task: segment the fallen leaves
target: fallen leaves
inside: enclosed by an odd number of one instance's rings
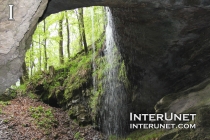
[[[59,108],[50,107],[50,106],[40,101],[37,101],[37,99],[32,99],[28,97],[17,97],[17,98],[10,101],[10,103],[6,104],[0,104],[0,109],[2,110],[0,116],[0,139],[3,140],[59,140],[75,140],[75,134],[81,133],[81,137],[85,140],[90,140],[94,138],[95,137],[102,139],[102,135],[97,131],[93,129],[92,128],[91,126],[83,127],[78,126],[78,125],[71,120],[69,118],[68,113]],[[54,120],[51,121],[56,122],[57,123],[53,123],[52,127],[46,128],[42,127],[36,123],[36,118],[32,117],[32,112],[29,110],[33,108],[43,108],[44,112],[46,110],[48,110],[49,115],[50,114],[49,110],[51,110],[53,115]],[[46,119],[51,119],[51,117],[50,117]],[[48,117],[46,116],[41,116],[44,117]],[[42,120],[44,119],[43,117]]]

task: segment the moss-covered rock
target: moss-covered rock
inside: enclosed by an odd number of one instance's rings
[[[76,105],[70,108],[68,111],[69,116],[73,119],[76,119],[79,124],[82,125],[86,125],[91,123],[92,121],[91,117],[88,110],[88,107],[86,107],[80,104],[79,104],[77,105]]]
[[[96,85],[98,94],[95,94],[93,87],[93,76],[95,76],[98,81],[103,79],[104,68],[105,68],[103,56],[100,55],[103,44],[104,38],[102,37],[100,41],[96,41],[96,56],[95,58],[96,68],[94,72],[92,66],[93,60],[93,53],[91,48],[87,54],[83,50],[70,59],[71,60],[63,65],[63,66],[56,68],[52,66],[49,67],[49,71],[38,72],[28,81],[27,92],[32,92],[38,94],[43,101],[53,106],[62,107],[65,109],[67,109],[71,118],[76,120],[79,124],[84,125],[91,123],[94,119],[97,113],[98,109],[98,104],[100,96],[99,95],[103,94],[102,83],[100,82]]]

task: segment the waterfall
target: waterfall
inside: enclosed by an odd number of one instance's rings
[[[100,113],[101,123],[101,128],[104,133],[109,136],[109,135],[113,135],[120,136],[125,135],[126,129],[126,119],[127,113],[126,94],[125,89],[122,83],[122,82],[119,81],[119,77],[120,63],[121,58],[120,54],[117,49],[116,46],[113,35],[113,29],[112,16],[111,12],[109,8],[106,9],[107,13],[107,17],[106,38],[106,44],[105,55],[107,63],[107,69],[105,73],[104,86],[105,93],[104,94],[102,100],[102,105]]]

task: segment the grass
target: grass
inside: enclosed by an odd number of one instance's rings
[[[164,131],[160,130],[138,130],[136,131],[135,131],[131,133],[125,138],[120,138],[114,135],[109,136],[108,140],[155,140],[160,138],[164,133]]]
[[[129,135],[128,135],[126,140],[128,139],[135,140],[150,140],[154,139],[159,138],[163,135],[164,132],[161,130],[138,130],[133,132]]]

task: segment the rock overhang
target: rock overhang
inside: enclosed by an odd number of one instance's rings
[[[26,50],[30,44],[31,37],[38,21],[43,19],[51,14],[66,10],[70,10],[75,8],[91,6],[110,6],[114,17],[115,29],[115,36],[118,41],[118,47],[125,60],[128,73],[129,79],[135,88],[135,93],[131,95],[133,99],[132,104],[137,104],[131,109],[141,111],[146,108],[138,109],[139,105],[150,106],[149,110],[152,110],[153,105],[164,95],[172,92],[176,92],[194,85],[204,80],[210,76],[209,72],[210,66],[208,63],[209,57],[210,40],[207,38],[210,33],[210,0],[131,0],[56,0],[41,0],[34,3],[34,1],[18,1],[18,4],[11,0],[10,3],[15,5],[15,11],[18,10],[18,14],[15,14],[15,21],[7,21],[9,12],[7,8],[8,2],[2,0],[3,5],[2,10],[0,26],[1,35],[0,42],[0,92],[2,92],[13,83],[17,81],[22,72],[21,65],[24,59],[24,55]],[[8,38],[14,39],[14,44],[11,39],[10,42]]]

